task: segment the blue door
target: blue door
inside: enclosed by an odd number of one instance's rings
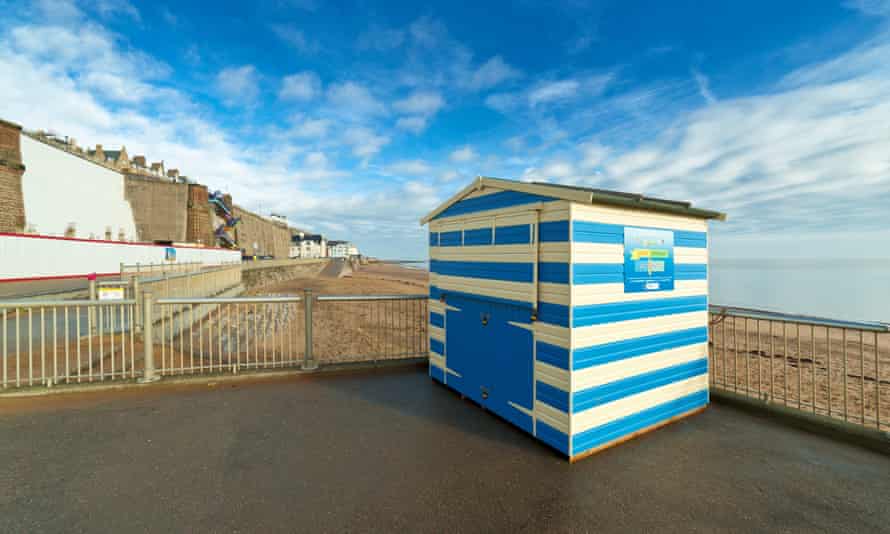
[[[530,331],[517,325],[530,325],[531,310],[528,308],[491,302],[488,329],[488,336],[492,339],[489,381],[489,406],[491,410],[527,431],[532,432],[532,417],[525,412],[531,412],[533,408],[533,337]]]
[[[531,411],[533,407],[533,380],[532,335],[530,331],[511,323],[530,324],[531,309],[499,303],[481,298],[477,299],[447,295],[446,301],[450,308],[447,312],[446,352],[448,369],[452,371],[447,378],[448,385],[492,411],[528,431],[532,432],[532,419],[521,408]]]
[[[446,345],[446,359],[448,370],[447,384],[482,405],[486,399],[483,396],[483,383],[487,374],[485,362],[487,350],[483,342],[485,335],[483,319],[488,312],[487,301],[472,299],[448,295],[445,299],[449,307],[446,312],[447,316]]]

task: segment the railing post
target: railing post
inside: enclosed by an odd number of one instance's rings
[[[94,306],[90,306],[88,310],[88,322],[90,326],[90,336],[95,336],[98,331],[96,320],[97,316],[96,313],[96,309]],[[89,286],[89,301],[95,301],[98,299],[97,294],[97,275],[94,273],[88,276]]]
[[[132,292],[132,297],[136,304],[134,305],[135,315],[135,322],[133,326],[136,334],[140,334],[142,330],[142,310],[140,305],[141,299],[141,291],[140,282],[138,276],[134,276],[131,280]]]
[[[314,370],[318,367],[317,363],[314,359],[312,351],[313,347],[313,340],[312,327],[313,319],[312,315],[313,311],[313,293],[311,289],[305,288],[303,294],[305,322],[305,337],[304,360],[302,367],[303,370]]]
[[[143,306],[142,314],[145,319],[143,329],[143,333],[142,337],[144,350],[144,372],[142,377],[138,382],[145,383],[154,382],[161,378],[155,374],[155,369],[153,355],[153,333],[152,316],[153,298],[151,292],[146,292],[143,296],[142,308]]]

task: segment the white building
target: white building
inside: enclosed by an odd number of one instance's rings
[[[328,256],[334,258],[347,258],[358,255],[358,249],[352,243],[345,241],[330,241],[328,244]]]
[[[293,237],[290,249],[290,258],[320,258],[327,257],[328,247],[326,239],[321,234],[308,234],[301,232]]]

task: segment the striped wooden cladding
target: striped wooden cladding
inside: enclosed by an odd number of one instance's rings
[[[532,333],[534,401],[528,409],[515,402],[510,410],[493,410],[568,456],[580,455],[707,405],[707,275],[707,222],[695,218],[601,206],[582,205],[511,191],[494,191],[489,188],[451,206],[430,222],[430,375],[435,379],[459,389],[457,377],[449,384],[446,313],[450,298],[475,299],[537,311],[535,321],[517,320],[515,326]],[[675,286],[672,290],[644,293],[624,293],[624,227],[674,231]]]

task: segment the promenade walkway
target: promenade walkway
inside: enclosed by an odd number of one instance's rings
[[[520,431],[430,381],[421,369],[404,369],[256,382],[220,382],[215,385],[159,385],[153,388],[0,401],[0,532],[648,532],[890,532],[890,457],[802,432],[716,404],[702,414],[572,465]]]

